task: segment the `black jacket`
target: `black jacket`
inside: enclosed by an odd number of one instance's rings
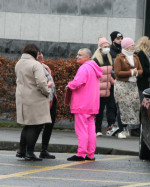
[[[143,69],[143,74],[139,77],[137,81],[138,87],[141,91],[142,91],[147,88],[149,88],[149,83],[148,79],[150,76],[150,63],[148,58],[142,50],[140,51],[137,53],[136,53],[139,58],[141,64]]]
[[[117,55],[121,53],[121,49],[116,47],[117,46],[111,45],[110,48],[110,53],[113,60],[114,61]]]

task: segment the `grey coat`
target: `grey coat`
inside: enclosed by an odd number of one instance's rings
[[[42,64],[45,75],[47,79],[47,82],[52,81],[53,84],[51,88],[49,88],[50,93],[49,98],[50,101],[53,101],[54,96],[56,92],[55,84],[52,76],[51,75],[46,69],[43,64]]]
[[[35,125],[47,123],[51,123],[50,109],[49,106],[49,90],[47,85],[47,81],[44,73],[42,65],[31,56],[31,55],[27,54],[23,54],[20,59],[17,63],[15,67],[15,72],[17,77],[16,84],[17,82],[16,93],[16,103],[17,117],[17,121],[19,124],[30,125]]]

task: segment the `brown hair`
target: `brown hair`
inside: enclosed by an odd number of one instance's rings
[[[37,57],[38,52],[40,52],[40,49],[34,44],[28,44],[23,48],[22,53],[26,53],[31,55],[32,56],[36,59]]]

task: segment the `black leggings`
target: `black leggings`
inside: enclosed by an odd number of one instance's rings
[[[43,127],[43,125],[26,125],[22,130],[21,134],[20,143],[20,152],[25,153],[26,151],[29,152],[34,152],[34,149],[36,142]]]
[[[42,147],[43,149],[47,149],[47,147],[49,143],[49,142],[52,132],[53,127],[55,122],[56,116],[56,107],[57,101],[55,96],[54,95],[53,103],[51,108],[50,111],[52,121],[53,122],[49,124],[45,124],[44,127],[42,137]]]
[[[127,124],[122,124],[121,118],[120,115],[119,106],[117,106],[118,111],[117,115],[117,119],[119,128],[119,132],[122,132],[124,127],[127,127]]]
[[[96,132],[101,132],[102,128],[102,124],[104,111],[106,105],[106,114],[108,125],[108,127],[115,123],[116,120],[117,110],[114,97],[114,89],[112,85],[110,91],[110,96],[108,97],[101,97],[100,100],[100,105],[99,112],[96,116],[96,123],[95,121],[96,128]]]

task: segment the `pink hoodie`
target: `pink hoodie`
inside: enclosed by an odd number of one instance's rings
[[[102,69],[93,61],[87,61],[78,69],[77,73],[74,78],[74,80],[69,82],[68,85],[68,87],[72,90],[71,103],[70,107],[71,111],[71,113],[77,113],[92,114],[96,114],[99,112],[100,98],[100,85],[99,80],[102,76]]]

